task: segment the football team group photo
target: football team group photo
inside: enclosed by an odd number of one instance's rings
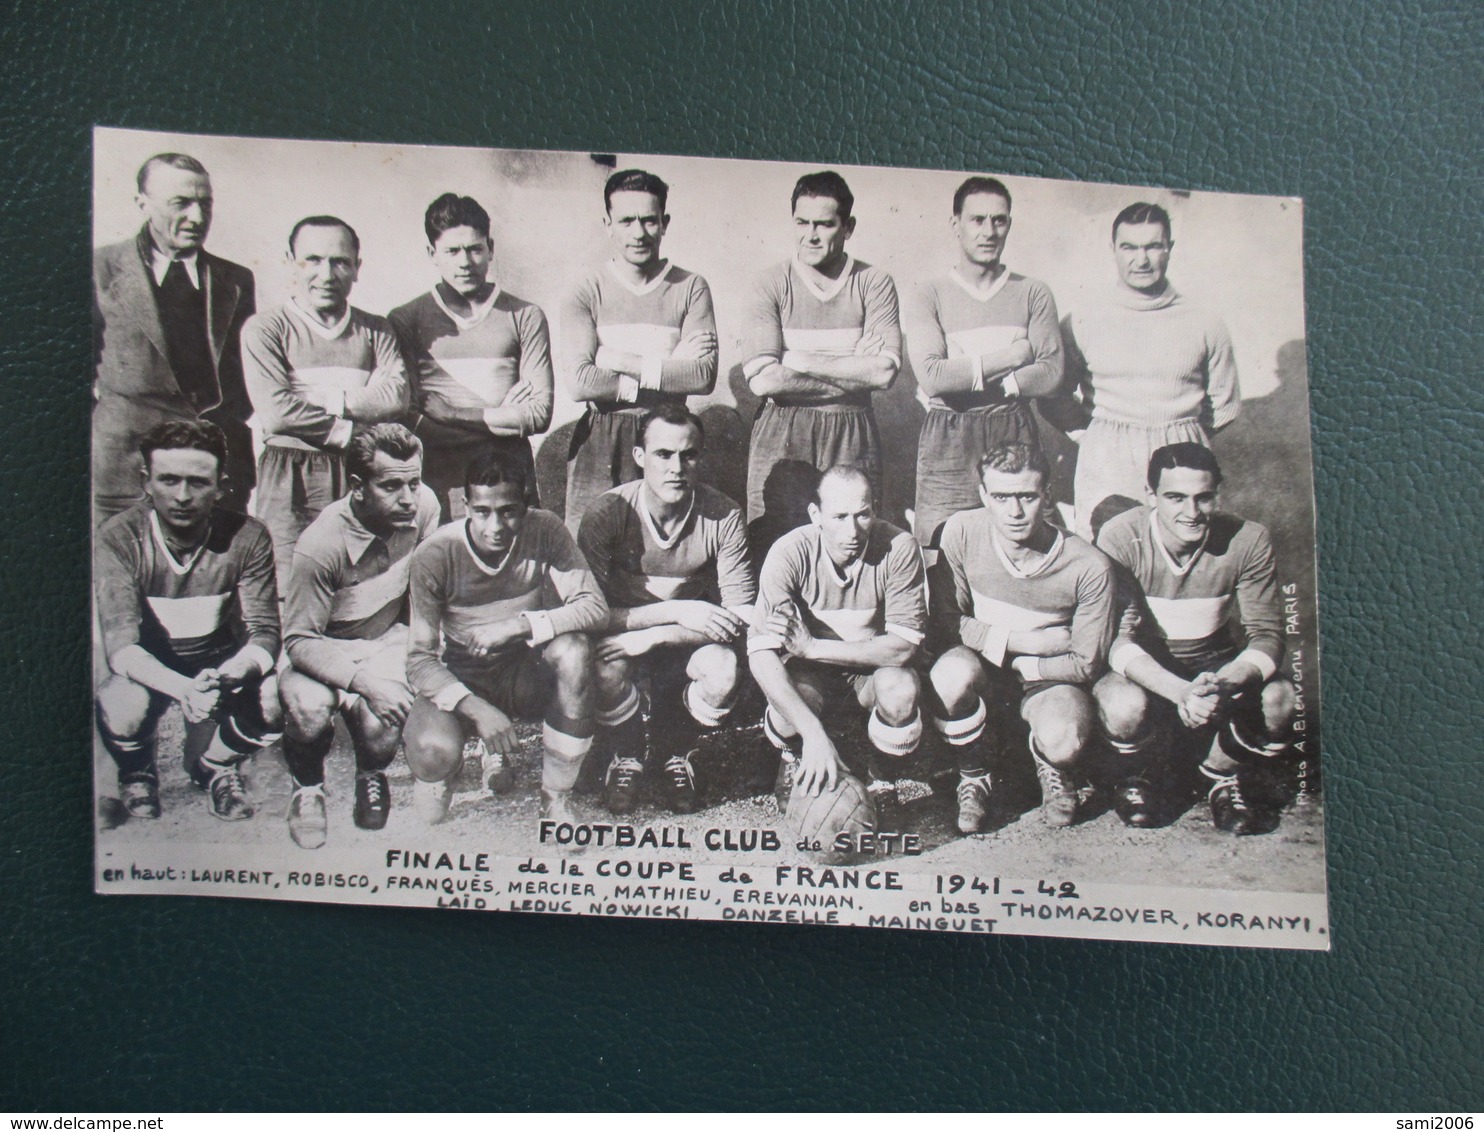
[[[95,779],[100,844],[239,843],[262,860],[309,867],[331,849],[476,842],[513,857],[554,852],[551,831],[623,826],[775,832],[786,859],[850,863],[865,835],[970,870],[1005,860],[1106,880],[1323,891],[1314,522],[1303,323],[1301,206],[1297,201],[933,171],[671,157],[257,141],[99,130],[95,135],[93,499]]]

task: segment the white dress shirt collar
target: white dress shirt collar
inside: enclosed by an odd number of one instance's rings
[[[172,257],[158,249],[151,240],[150,253],[151,271],[157,285],[162,285],[167,271],[172,261]],[[198,257],[194,251],[179,258],[193,287],[200,291],[201,284],[199,274]]]

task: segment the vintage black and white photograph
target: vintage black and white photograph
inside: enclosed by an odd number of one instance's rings
[[[94,132],[93,668],[97,891],[1322,949],[1328,948],[1313,504],[1303,285],[1303,205],[1295,199],[949,171],[633,154],[448,148],[186,135],[100,128]]]

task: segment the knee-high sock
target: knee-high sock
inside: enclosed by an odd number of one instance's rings
[[[265,725],[242,712],[234,711],[222,719],[201,757],[202,764],[211,770],[222,770],[245,762],[250,756],[281,738],[281,732],[272,732]]]
[[[783,754],[789,757],[797,757],[801,749],[801,736],[784,737],[784,729],[786,725],[770,705],[765,711],[763,719],[763,732],[768,741]]]
[[[602,758],[615,756],[645,760],[647,739],[642,707],[642,699],[636,687],[630,683],[628,693],[614,708],[599,710],[595,716],[596,733],[594,745]]]
[[[570,730],[577,721],[562,719],[554,721],[549,718],[543,725],[543,754],[542,789],[548,792],[567,792],[573,788],[582,765],[593,743],[590,724],[580,728],[590,732],[585,736],[573,735]]]
[[[956,719],[933,718],[934,728],[953,752],[960,774],[966,777],[978,777],[988,772],[987,754],[981,741],[986,731],[987,709],[983,699],[976,698],[972,710],[966,715]]]
[[[283,746],[285,761],[296,786],[319,786],[324,783],[325,775],[324,764],[334,740],[334,727],[329,727],[319,735],[306,742],[297,740],[285,733]]]
[[[922,713],[918,711],[905,723],[898,725],[889,724],[884,721],[877,710],[873,709],[870,714],[867,729],[868,736],[874,748],[883,754],[895,758],[903,758],[915,751],[921,739],[923,731]]]
[[[118,736],[108,728],[100,710],[97,714],[98,732],[103,745],[116,764],[121,781],[154,773],[155,736],[151,734],[129,737]]]

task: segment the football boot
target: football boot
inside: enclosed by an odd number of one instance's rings
[[[357,773],[355,783],[354,823],[359,828],[369,830],[382,830],[386,825],[391,807],[390,790],[386,775],[379,771]]]
[[[699,798],[696,786],[693,759],[698,752],[694,750],[686,754],[671,757],[665,762],[660,782],[667,806],[672,812],[686,814],[695,812],[699,805]]]
[[[208,789],[209,809],[214,816],[225,821],[237,821],[251,819],[255,811],[248,797],[245,784],[237,767],[228,767],[217,771],[211,779]]]
[[[966,835],[976,834],[982,831],[988,819],[992,784],[992,780],[989,774],[977,775],[961,775],[957,788],[957,827],[960,833]]]
[[[157,780],[153,774],[146,774],[130,778],[120,783],[120,800],[129,817],[147,820],[158,819],[162,813]]]
[[[296,787],[290,801],[287,818],[290,835],[295,844],[305,849],[317,849],[323,846],[327,839],[328,824],[326,803],[322,785]]]
[[[1069,827],[1078,821],[1080,801],[1076,786],[1065,773],[1039,757],[1034,757],[1035,767],[1042,793],[1041,813],[1048,826],[1059,828]]]

